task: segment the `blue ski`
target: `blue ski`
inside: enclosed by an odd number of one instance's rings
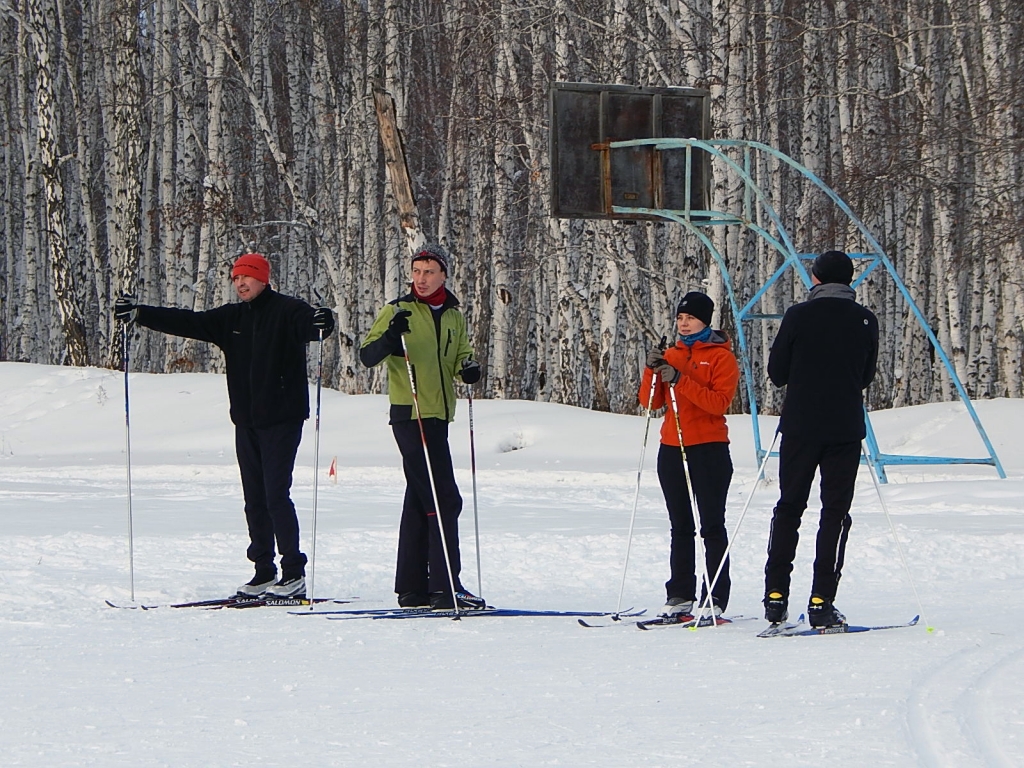
[[[489,607],[482,609],[468,609],[460,610],[457,615],[454,610],[433,610],[428,608],[344,610],[334,611],[291,611],[292,615],[325,615],[329,619],[339,620],[368,618],[377,619],[440,618],[472,617],[479,616],[512,617],[557,617],[606,616],[611,614],[606,612],[584,611],[514,609]],[[644,612],[641,611],[625,615],[639,616]]]
[[[869,626],[845,624],[828,627],[807,627],[804,623],[804,618],[802,615],[795,625],[772,626],[757,636],[762,637],[785,637],[860,633],[870,631],[903,628],[915,626],[921,617],[917,616],[907,622],[898,624]]]

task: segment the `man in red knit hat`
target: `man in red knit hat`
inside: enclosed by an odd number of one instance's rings
[[[250,542],[246,555],[255,565],[255,577],[237,589],[241,597],[305,598],[304,568],[308,558],[300,551],[298,520],[290,494],[294,464],[304,421],[310,416],[306,357],[307,343],[333,333],[334,321],[330,308],[314,308],[302,300],[277,293],[270,287],[270,263],[259,253],[247,253],[237,258],[230,275],[240,301],[204,311],[138,305],[132,296],[121,296],[115,303],[115,317],[126,322],[135,322],[150,329],[216,344],[224,352],[231,419],[235,425],[236,451],[241,477]],[[281,578],[275,564],[275,543],[281,557]]]

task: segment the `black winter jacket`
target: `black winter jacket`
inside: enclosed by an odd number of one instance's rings
[[[313,327],[313,309],[304,301],[277,293],[268,286],[252,301],[227,304],[208,311],[196,312],[184,309],[139,306],[135,321],[140,325],[166,333],[213,343],[224,351],[231,421],[238,426],[261,428],[291,421],[301,421],[309,418],[309,397],[306,364],[307,342],[319,339],[319,331]]]
[[[866,435],[862,392],[875,376],[878,347],[878,322],[873,313],[856,302],[854,291],[847,286],[830,283],[817,286],[812,290],[808,301],[794,305],[786,311],[769,355],[768,374],[774,384],[787,387],[779,428],[783,435],[824,444],[861,441]]]

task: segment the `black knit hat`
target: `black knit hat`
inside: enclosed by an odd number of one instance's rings
[[[715,305],[712,299],[704,293],[696,292],[688,292],[680,302],[677,308],[677,315],[683,313],[688,314],[700,320],[706,326],[710,326]]]
[[[428,243],[417,250],[412,259],[413,262],[424,260],[435,260],[441,267],[446,276],[449,272],[449,255],[442,246],[432,243]]]
[[[812,266],[812,273],[822,283],[838,283],[848,285],[852,282],[854,269],[852,261],[846,253],[834,250],[825,252],[816,257]]]

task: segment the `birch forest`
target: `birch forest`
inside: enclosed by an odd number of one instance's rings
[[[722,276],[699,239],[675,223],[555,219],[549,216],[548,92],[553,81],[696,87],[709,91],[713,137],[761,141],[807,166],[842,197],[883,246],[972,397],[1024,397],[1024,192],[1024,29],[1017,0],[546,0],[0,0],[0,360],[120,367],[122,338],[111,309],[117,294],[130,291],[143,303],[206,309],[235,299],[228,275],[233,259],[251,249],[269,256],[276,290],[334,308],[340,330],[324,345],[324,384],[351,393],[384,391],[381,373],[358,364],[357,348],[380,306],[406,289],[408,256],[374,114],[374,91],[392,95],[423,232],[453,253],[449,286],[462,302],[485,375],[476,396],[533,399],[632,413],[645,350],[674,328],[675,305],[687,289],[707,290],[720,306],[714,322],[728,331],[736,326],[722,298]],[[881,320],[880,373],[868,392],[871,409],[955,398],[950,379],[887,273],[876,271],[859,287],[859,297]],[[802,253],[864,249],[846,218],[792,172],[765,163],[758,180]],[[745,302],[781,264],[779,255],[744,229],[721,226],[708,234],[725,258],[735,291]],[[208,346],[135,329],[131,339],[132,371],[220,371],[221,354]],[[781,402],[763,372],[777,320],[745,324],[759,410],[775,413]],[[779,313],[806,294],[801,282],[790,274],[763,296],[761,312]],[[716,171],[710,196],[713,210],[737,210],[736,180]],[[743,386],[733,408],[747,408]]]

